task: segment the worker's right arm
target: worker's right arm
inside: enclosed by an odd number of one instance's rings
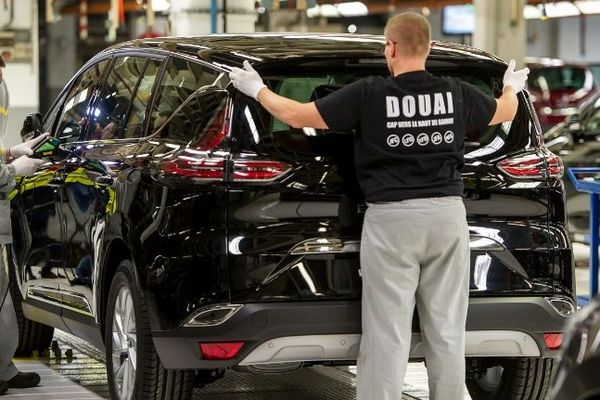
[[[319,129],[327,129],[328,127],[318,110],[314,102],[305,103],[301,103],[292,99],[279,95],[272,91],[265,85],[260,76],[247,61],[244,61],[244,69],[234,68],[229,75],[231,80],[235,87],[243,93],[254,98],[259,101],[264,108],[277,119],[295,128],[309,127]]]
[[[515,71],[516,62],[511,59],[503,78],[503,85],[504,83],[503,93],[496,101],[497,105],[496,110],[489,125],[492,125],[513,120],[516,114],[518,107],[517,93],[524,89],[527,78],[529,72],[528,68]]]

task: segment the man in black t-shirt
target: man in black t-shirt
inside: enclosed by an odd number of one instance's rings
[[[361,241],[362,299],[362,322],[363,334],[359,353],[357,382],[358,400],[400,400],[411,343],[411,324],[415,304],[418,308],[422,337],[421,347],[426,357],[431,400],[456,400],[464,398],[465,362],[465,329],[468,300],[469,265],[469,236],[465,209],[461,198],[463,187],[460,171],[464,163],[464,131],[513,120],[518,106],[516,94],[524,88],[528,70],[514,71],[515,64],[512,60],[505,73],[503,94],[496,100],[473,86],[458,79],[436,77],[425,71],[425,63],[430,47],[430,25],[423,16],[413,13],[404,13],[389,19],[385,29],[385,55],[391,77],[371,77],[360,80],[314,102],[300,103],[271,92],[246,60],[244,69],[234,68],[229,76],[236,88],[259,101],[274,117],[294,127],[349,129],[358,128],[355,140],[355,161],[359,183],[369,206],[366,212]]]

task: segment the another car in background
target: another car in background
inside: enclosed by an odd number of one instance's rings
[[[579,106],[598,91],[598,86],[591,69],[585,65],[566,63],[560,60],[548,59],[527,59],[526,64],[531,70],[528,81],[528,89],[542,127],[547,129],[563,121],[569,116],[576,113]]]
[[[589,305],[576,312],[569,324],[570,328],[563,342],[561,356],[551,385],[550,400],[592,400],[600,398],[600,380],[597,373],[600,369],[600,298],[596,297]]]
[[[600,166],[600,91],[596,93],[580,106],[576,112],[564,121],[554,126],[544,133],[544,140],[548,148],[560,157],[566,167],[595,167]],[[589,228],[589,194],[577,192],[565,176],[565,190],[568,200],[567,205],[568,223],[571,239],[578,242],[586,242]]]

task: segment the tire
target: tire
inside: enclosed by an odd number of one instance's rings
[[[149,322],[142,292],[135,281],[133,266],[130,260],[125,260],[120,263],[113,279],[108,297],[107,310],[105,322],[105,335],[106,361],[110,394],[112,399],[119,400],[187,400],[191,399],[194,383],[194,372],[183,370],[166,370],[162,365],[153,344]],[[121,351],[115,351],[113,357],[113,349],[117,346],[121,347]]]
[[[10,251],[7,251],[7,257],[9,264],[8,268],[10,276],[10,281],[9,286],[12,299],[16,314],[19,334],[19,343],[14,356],[23,357],[30,357],[33,351],[37,351],[41,353],[47,350],[50,346],[54,333],[54,328],[47,325],[30,320],[24,316],[22,306],[23,297],[16,282],[16,273],[13,265]]]
[[[546,399],[551,377],[554,360],[549,358],[506,358],[484,359],[471,359],[478,367],[479,373],[468,373],[466,384],[469,394],[473,400],[542,400]]]

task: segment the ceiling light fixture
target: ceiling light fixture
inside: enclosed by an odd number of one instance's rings
[[[581,14],[577,7],[572,2],[568,1],[561,1],[559,2],[549,3],[542,4],[542,14],[545,11],[548,18],[553,18],[573,16],[577,16]]]
[[[355,2],[350,2],[334,4],[326,4],[316,5],[313,7],[307,9],[307,16],[311,18],[316,17],[352,17],[365,16],[369,14],[368,7],[362,2],[357,1]]]
[[[574,2],[578,9],[584,14],[600,14],[600,1],[596,0],[580,0]]]

